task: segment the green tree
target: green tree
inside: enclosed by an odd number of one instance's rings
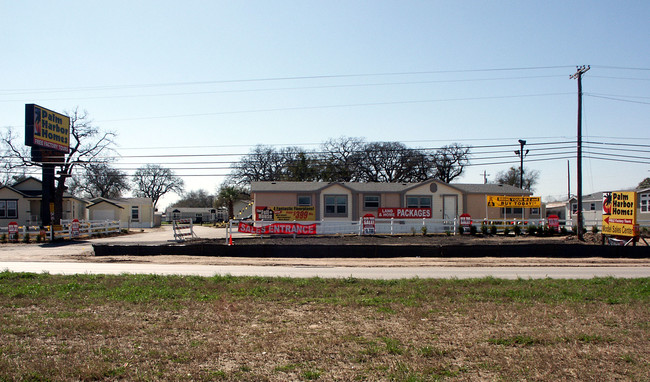
[[[238,201],[248,198],[248,194],[243,188],[236,186],[232,185],[222,184],[218,191],[217,196],[217,207],[227,207],[228,213],[228,218],[230,219],[234,217],[234,204]]]

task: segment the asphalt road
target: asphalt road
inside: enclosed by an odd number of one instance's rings
[[[14,272],[32,272],[36,273],[47,272],[53,274],[124,274],[194,275],[210,277],[216,275],[284,277],[309,278],[313,277],[330,278],[397,279],[406,278],[456,278],[460,279],[490,277],[508,279],[536,279],[545,278],[568,279],[585,279],[597,277],[637,278],[650,277],[650,267],[443,267],[326,267],[304,266],[226,266],[184,264],[95,263],[50,262],[0,262],[0,270],[8,270]]]

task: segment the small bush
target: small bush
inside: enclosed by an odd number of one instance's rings
[[[448,230],[445,231],[446,236],[451,236],[451,232]]]
[[[597,234],[599,231],[599,230],[598,226],[594,224],[591,229],[591,231],[593,234]]]
[[[490,228],[490,234],[492,235],[496,235],[497,233],[497,229],[496,225],[492,225]]]
[[[509,227],[505,227],[504,230],[504,235],[507,236],[508,236],[510,232],[510,228]]]
[[[38,236],[37,234],[35,239],[37,243],[41,243],[43,239],[43,237],[39,234]]]
[[[566,227],[565,228],[564,226],[560,228],[560,233],[563,235],[568,235],[568,231]]]
[[[537,228],[537,235],[541,237],[545,236],[547,235],[547,231],[546,227],[542,225]]]
[[[25,233],[25,236],[24,234],[22,242],[25,243],[29,243],[30,241],[30,235],[29,233]]]
[[[486,226],[485,224],[481,226],[481,231],[483,235],[487,235],[488,233],[488,229],[487,224]]]
[[[557,232],[555,228],[556,227],[548,227],[548,231],[547,231],[549,236],[553,236],[553,235],[557,234]]]
[[[515,235],[518,236],[521,234],[521,227],[520,225],[516,225],[513,230]]]
[[[463,234],[465,229],[464,228],[462,225],[459,225],[458,230],[459,234],[463,235],[461,234]],[[447,232],[449,232],[448,230]]]
[[[7,243],[8,239],[7,241],[7,235],[3,233],[0,237],[0,242],[3,243]]]
[[[535,235],[537,231],[537,227],[534,225],[529,225],[527,228],[527,234],[531,236]]]
[[[421,229],[421,232],[423,236],[426,236],[428,231],[427,227],[425,226],[424,225]]]
[[[477,229],[475,225],[471,225],[470,228],[470,235],[476,235],[477,231]]]

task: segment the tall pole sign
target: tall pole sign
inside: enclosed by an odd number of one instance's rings
[[[25,145],[31,146],[32,161],[42,164],[42,179],[41,220],[43,226],[50,225],[52,220],[50,205],[55,202],[54,198],[55,190],[54,184],[55,176],[55,167],[63,163],[65,154],[69,153],[70,137],[70,117],[33,104],[25,104]]]
[[[583,241],[582,212],[582,121],[582,84],[581,80],[583,74],[587,72],[590,68],[590,66],[583,66],[585,65],[577,67],[577,72],[569,77],[572,79],[577,79],[578,87],[578,106],[577,129],[577,235],[579,240]]]

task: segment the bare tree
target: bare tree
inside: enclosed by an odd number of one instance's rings
[[[233,164],[231,173],[228,180],[228,184],[234,184],[243,186],[248,185],[254,181],[274,181],[281,180],[283,175],[282,160],[281,156],[272,146],[258,145],[253,148],[252,152],[245,156],[237,163]]]
[[[506,171],[502,171],[496,174],[495,183],[500,184],[505,184],[510,185],[530,191],[533,191],[534,187],[538,180],[539,176],[539,172],[535,170],[528,170],[524,167],[523,188],[520,184],[520,168],[512,166]]]
[[[174,174],[172,170],[156,164],[148,164],[138,168],[132,178],[134,186],[134,192],[137,197],[148,197],[152,199],[155,209],[159,200],[162,196],[171,192],[183,193],[184,183],[182,179]]]
[[[117,199],[122,197],[123,193],[129,190],[130,186],[126,174],[118,169],[112,167],[106,163],[101,162],[87,164],[81,176],[74,176],[69,188],[72,194],[80,194],[85,197],[94,198],[101,197],[111,199]]]
[[[454,143],[450,145],[442,147],[433,154],[434,178],[441,180],[444,182],[449,183],[454,179],[461,175],[464,169],[469,163],[469,159],[470,147],[461,145],[457,143]]]
[[[337,139],[330,139],[321,145],[321,154],[318,160],[321,164],[319,173],[320,180],[331,181],[351,182],[361,180],[360,167],[363,152],[366,144],[363,138],[345,137],[341,137]]]
[[[396,142],[373,142],[365,145],[360,164],[361,181],[376,182],[415,182],[424,180],[429,177],[431,166],[430,160],[425,153],[418,149],[412,149],[405,146],[404,144]]]
[[[116,133],[102,130],[94,125],[87,112],[76,109],[66,112],[70,117],[70,150],[57,165],[59,169],[55,178],[54,203],[54,224],[58,223],[62,217],[62,202],[64,193],[67,189],[66,182],[72,175],[76,167],[84,167],[100,161],[100,155],[110,152]],[[30,149],[18,143],[17,135],[11,129],[1,137],[5,152],[11,157],[10,169],[38,166],[42,167],[42,163],[32,162]]]
[[[215,197],[207,192],[206,190],[201,189],[194,191],[190,191],[182,196],[182,198],[173,204],[172,207],[180,207],[209,208],[214,207]]]

